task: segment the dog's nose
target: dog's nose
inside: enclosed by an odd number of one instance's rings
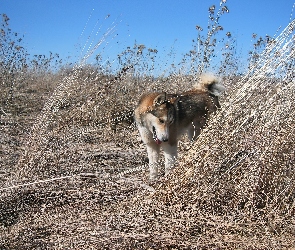
[[[169,139],[165,138],[164,137],[163,142],[167,142],[168,140]]]

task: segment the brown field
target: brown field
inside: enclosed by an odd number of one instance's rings
[[[192,82],[189,77],[177,76],[161,79],[135,79],[127,76],[117,81],[114,77],[95,74],[91,67],[67,73],[70,78],[65,78],[65,72],[16,88],[13,102],[6,105],[1,114],[1,164],[0,243],[1,249],[131,249],[189,249],[193,248],[208,249],[290,249],[295,245],[294,167],[295,163],[294,144],[294,105],[292,83],[285,81],[249,78],[235,79],[223,79],[228,91],[221,99],[223,108],[210,122],[197,141],[191,145],[184,139],[180,146],[180,157],[178,165],[174,172],[166,178],[162,177],[157,183],[149,184],[145,148],[142,144],[135,126],[121,114],[133,109],[143,90],[163,89],[177,91],[189,88]],[[245,85],[255,86],[254,90],[246,92],[242,102],[239,90]],[[2,93],[8,90],[3,86]]]

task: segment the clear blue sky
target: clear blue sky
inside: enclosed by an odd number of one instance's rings
[[[208,18],[208,7],[214,4],[218,7],[219,0],[122,0],[0,0],[1,12],[7,14],[10,19],[10,25],[12,30],[25,35],[25,45],[30,54],[44,54],[48,55],[49,51],[59,54],[63,57],[70,56],[75,60],[81,54],[85,54],[91,41],[97,42],[107,30],[117,23],[115,31],[100,48],[99,52],[113,58],[128,46],[133,46],[135,39],[138,44],[143,44],[147,47],[156,49],[167,56],[172,51],[177,58],[192,49],[192,39],[196,39],[197,33],[195,26],[199,25],[206,29]],[[230,12],[222,17],[220,23],[224,28],[224,32],[230,31],[238,42],[238,47],[245,52],[250,50],[252,32],[261,36],[270,35],[275,35],[279,27],[283,28],[289,23],[293,5],[295,0],[228,0],[226,4]],[[91,38],[86,45],[88,37]]]

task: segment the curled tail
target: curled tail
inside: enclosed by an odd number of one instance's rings
[[[212,74],[207,73],[205,74],[200,75],[198,83],[197,82],[194,86],[194,89],[197,90],[207,91],[213,95],[215,96],[219,96],[225,91],[225,87],[219,82],[221,82],[219,78],[216,76]]]

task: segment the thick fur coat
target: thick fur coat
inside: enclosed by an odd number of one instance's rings
[[[135,110],[135,118],[142,140],[146,144],[149,161],[150,173],[150,180],[157,179],[158,173],[160,148],[163,148],[165,159],[165,174],[169,173],[173,167],[177,156],[177,145],[179,138],[182,134],[187,133],[190,140],[194,139],[200,134],[201,130],[205,125],[210,114],[215,112],[220,106],[218,97],[225,89],[216,76],[208,75],[201,75],[199,82],[189,91],[179,94],[168,94],[164,92],[156,92],[143,95],[140,99],[138,105]]]

